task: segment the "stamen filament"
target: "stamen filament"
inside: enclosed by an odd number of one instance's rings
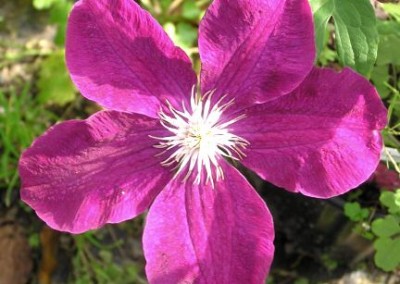
[[[222,96],[213,106],[211,99],[216,90],[209,91],[202,96],[196,92],[195,85],[192,89],[189,110],[182,101],[182,110],[176,110],[168,100],[166,103],[166,108],[169,112],[160,111],[159,115],[161,125],[171,133],[171,136],[164,137],[150,136],[150,137],[159,141],[154,147],[164,150],[158,155],[164,155],[171,151],[173,151],[165,160],[161,162],[162,166],[168,167],[175,165],[172,170],[176,170],[174,177],[175,178],[187,168],[187,172],[182,180],[186,181],[196,169],[197,173],[195,182],[199,184],[204,181],[214,187],[216,181],[225,178],[222,169],[219,165],[219,160],[223,157],[239,160],[246,155],[242,151],[249,145],[248,141],[234,134],[230,133],[228,127],[245,117],[244,113],[228,121],[221,121],[222,113],[234,104],[234,98],[225,103],[226,96]]]

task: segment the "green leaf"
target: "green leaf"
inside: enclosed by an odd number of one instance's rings
[[[334,62],[337,58],[337,53],[329,48],[330,47],[325,46],[319,55],[318,60],[318,61],[324,66],[328,65],[329,62]]]
[[[200,17],[202,11],[198,7],[195,2],[196,1],[186,1],[183,3],[182,10],[182,16],[187,19],[190,20],[198,20]]]
[[[72,3],[66,0],[58,0],[53,6],[51,10],[50,11],[50,17],[49,19],[51,23],[57,25],[57,32],[55,38],[55,43],[60,46],[64,46],[65,40],[66,28],[68,15],[72,7]]]
[[[194,47],[196,39],[197,39],[197,29],[194,27],[188,24],[183,22],[179,22],[176,26],[172,23],[170,22],[166,22],[163,27],[166,32],[171,38],[175,44],[176,45],[181,47],[186,53],[190,55],[190,49]]]
[[[399,189],[395,191],[394,196],[394,202],[396,207],[400,212],[400,191]]]
[[[194,46],[197,39],[197,29],[191,25],[183,22],[179,22],[176,27],[178,29],[176,30],[178,39],[181,45],[179,46],[183,46],[189,48],[190,48]]]
[[[40,240],[39,235],[38,233],[34,233],[30,235],[28,240],[29,244],[30,247],[33,248],[39,248],[40,246]]]
[[[317,51],[317,58],[322,51],[325,45],[327,36],[327,27],[329,20],[332,16],[332,12],[334,8],[334,2],[331,0],[309,0],[312,7],[314,20],[315,32]]]
[[[390,77],[389,74],[389,69],[387,65],[379,66],[381,65],[376,65],[373,70],[372,74],[371,75],[371,80],[373,81],[374,85],[378,91],[379,95],[383,98],[387,98],[390,93],[390,89],[387,86]]]
[[[375,220],[372,224],[372,229],[373,233],[380,237],[390,237],[398,233],[400,233],[400,226],[398,221],[394,216],[390,215],[389,215],[384,218],[382,218]]]
[[[382,5],[384,10],[388,13],[394,18],[398,21],[400,22],[400,5],[392,3],[387,3]]]
[[[63,105],[71,101],[75,98],[75,89],[71,81],[66,69],[64,61],[64,51],[62,50],[52,54],[43,61],[40,71],[39,76],[38,84],[39,92],[38,98],[41,103],[50,103],[54,104]]]
[[[173,2],[173,0],[160,0],[159,3],[161,7],[161,8],[163,11],[167,11],[169,9]],[[150,5],[153,6],[155,6],[155,4]],[[152,2],[154,2],[153,0]]]
[[[355,221],[355,222],[360,221],[368,217],[369,213],[369,212],[367,209],[363,208],[361,208],[360,204],[356,202],[346,202],[344,206],[344,213],[350,220]]]
[[[385,65],[389,64],[400,65],[400,49],[398,48],[400,45],[400,23],[395,22],[391,21],[388,21],[379,23],[378,28],[380,39],[377,60],[377,65]]]
[[[310,0],[313,10],[316,35],[316,41],[318,54],[322,51],[325,40],[325,32],[329,19],[333,17],[335,25],[335,41],[337,48],[339,60],[342,64],[353,68],[363,75],[370,75],[377,56],[378,43],[379,39],[376,26],[376,20],[373,8],[368,0]]]
[[[33,0],[33,5],[35,9],[40,10],[46,9],[50,8],[53,4],[57,2],[57,0]]]
[[[310,283],[308,279],[306,278],[300,277],[302,278],[297,279],[294,283],[295,284],[308,284]]]
[[[389,213],[394,214],[400,214],[400,190],[398,189],[395,193],[393,192],[385,191],[381,193],[380,200],[381,203],[388,208]]]
[[[398,267],[400,263],[400,239],[394,239],[383,237],[384,238],[379,238],[374,242],[374,246],[376,250],[376,253],[374,259],[376,265],[380,268],[385,271],[392,271]]]
[[[391,35],[393,34],[394,35],[398,37],[400,37],[400,28],[399,30],[400,23],[399,23],[392,21],[378,21],[377,28],[378,32],[380,36]]]

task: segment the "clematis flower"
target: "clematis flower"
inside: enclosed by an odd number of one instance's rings
[[[157,22],[132,0],[81,0],[76,3],[70,15],[67,30],[66,59],[72,79],[85,97],[98,103],[106,109],[85,120],[72,120],[58,124],[39,137],[20,159],[21,196],[51,228],[67,232],[79,233],[98,228],[107,223],[116,223],[133,218],[149,208],[143,238],[147,277],[151,283],[264,283],[273,257],[273,224],[271,216],[264,202],[234,165],[240,162],[268,181],[287,190],[319,198],[326,198],[341,194],[357,186],[369,177],[377,166],[382,146],[380,131],[386,124],[386,111],[374,88],[368,81],[346,67],[342,73],[312,67],[315,54],[312,14],[307,0],[214,0],[207,11],[199,28],[199,52],[202,65],[199,82],[186,54],[173,44]]]

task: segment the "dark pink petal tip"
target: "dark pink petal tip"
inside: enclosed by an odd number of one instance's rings
[[[132,0],[81,0],[76,3],[69,17],[66,40],[66,60],[72,79],[84,96],[109,109],[145,114],[152,117],[156,117],[162,103],[167,99],[174,105],[178,105],[190,95],[191,88],[196,84],[196,76],[192,68],[191,61],[183,51],[174,45],[162,28],[151,16]]]
[[[143,239],[145,256],[147,261],[146,273],[151,284],[199,283],[227,283],[232,284],[255,283],[264,283],[272,261],[274,250],[273,242],[274,234],[272,218],[264,202],[240,173],[235,169],[224,162],[221,166],[226,178],[216,183],[215,188],[205,185],[200,186],[190,182],[172,181],[167,186],[157,197],[148,214]]]
[[[384,128],[387,122],[387,111],[373,86],[367,80],[348,68],[339,73],[326,69],[319,69],[315,68],[301,85],[290,94],[275,100],[246,110],[247,118],[235,125],[235,132],[250,142],[250,146],[243,161],[245,165],[257,172],[260,176],[278,186],[313,197],[326,198],[342,194],[364,182],[374,171],[378,164],[382,148],[382,139],[380,131]]]
[[[171,177],[170,173],[160,166],[158,158],[155,157],[156,151],[152,146],[155,141],[148,135],[161,135],[162,131],[157,121],[141,115],[121,113],[113,111],[104,111],[82,121],[76,120],[64,122],[53,127],[35,141],[32,146],[25,151],[20,159],[19,170],[22,182],[21,195],[22,200],[32,207],[41,219],[45,221],[52,228],[73,233],[80,233],[91,229],[95,229],[107,223],[116,223],[132,218],[141,213],[148,207],[158,193],[167,183]]]
[[[246,0],[231,1],[227,0],[215,0],[210,6],[200,25],[199,34],[199,50],[202,63],[201,78],[201,88],[203,93],[208,91],[215,90],[215,98],[225,95],[235,98],[236,107],[240,109],[256,104],[263,103],[288,93],[297,87],[312,69],[315,55],[314,32],[313,21],[311,9],[307,0],[254,0],[250,1]]]

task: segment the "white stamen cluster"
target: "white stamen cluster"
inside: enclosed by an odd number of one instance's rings
[[[244,156],[242,149],[245,149],[248,144],[246,140],[229,132],[227,127],[245,117],[242,115],[228,121],[221,121],[221,114],[234,103],[233,99],[223,104],[225,97],[223,97],[215,104],[211,107],[211,98],[214,92],[208,92],[204,96],[198,95],[195,88],[193,88],[188,110],[183,102],[182,105],[182,111],[178,111],[171,104],[167,102],[168,108],[168,114],[163,111],[159,113],[161,124],[173,134],[167,137],[152,137],[161,141],[153,147],[164,149],[163,154],[170,151],[171,155],[160,164],[167,167],[174,165],[177,170],[175,177],[187,168],[187,173],[184,179],[186,180],[196,168],[197,174],[195,182],[199,184],[202,179],[202,174],[204,170],[206,174],[206,183],[210,182],[214,187],[214,179],[219,180],[224,178],[222,169],[218,164],[219,159],[222,157],[238,160]]]

